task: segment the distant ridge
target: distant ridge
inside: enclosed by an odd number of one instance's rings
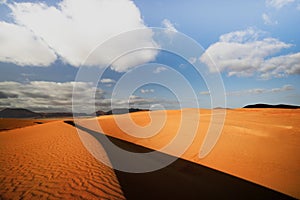
[[[6,108],[0,111],[0,118],[39,118],[43,116],[39,113],[36,113],[31,111],[27,109],[21,108]]]
[[[136,112],[145,111],[150,111],[147,109],[132,108],[126,109],[128,108],[118,108],[116,109],[110,110],[106,112],[104,111],[102,111],[100,110],[95,113],[97,117],[98,116],[106,115],[119,114],[123,114]]]
[[[49,118],[68,117],[73,117],[73,113],[69,112],[57,112],[53,113],[49,112],[50,113],[38,112],[34,112],[27,109],[21,108],[6,108],[0,111],[0,118]],[[74,115],[79,116],[87,116],[87,114],[83,113],[77,113]]]
[[[21,108],[6,108],[0,111],[0,118],[52,118],[67,117],[71,117],[75,116],[78,117],[99,116],[117,114],[123,114],[135,112],[144,111],[150,111],[145,109],[131,108],[130,109],[124,108],[120,108],[111,110],[106,112],[100,110],[92,114],[81,113],[77,113],[73,114],[72,112],[48,112],[50,113],[44,112],[34,112],[27,109]]]
[[[242,108],[275,108],[290,109],[295,109],[300,108],[300,106],[293,105],[279,104],[275,105],[265,104],[255,104],[251,105],[247,105]]]

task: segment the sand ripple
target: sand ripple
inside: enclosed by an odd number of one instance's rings
[[[60,198],[69,199],[125,199],[115,174],[112,169],[95,160],[82,145],[75,129],[60,121],[13,130],[0,133],[0,199],[62,199]]]

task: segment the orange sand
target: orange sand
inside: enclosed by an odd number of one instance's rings
[[[199,159],[198,154],[209,124],[211,115],[211,110],[188,109],[181,111],[167,111],[167,120],[164,126],[157,135],[149,138],[138,138],[128,135],[117,126],[114,117],[121,121],[125,121],[126,115],[112,116],[104,116],[97,118],[104,133],[125,140],[153,149],[159,149],[170,142],[175,135],[180,125],[180,116],[181,112],[189,116],[183,126],[187,126],[185,130],[193,131],[193,126],[189,129],[188,125],[193,119],[194,114],[200,111],[200,125],[197,131],[197,135],[191,146],[188,149],[181,157],[188,160],[222,171],[295,197],[300,198],[300,138],[300,110],[278,109],[243,109],[227,110],[227,114],[224,128],[221,137],[213,150],[208,156],[203,159]],[[131,113],[130,115],[133,121],[141,126],[147,126],[151,120],[148,112]],[[93,130],[97,130],[91,120],[83,120],[79,124]],[[153,118],[159,119],[163,120],[163,111],[152,112]],[[150,129],[144,132],[131,127],[126,131],[147,135]],[[170,151],[165,153],[174,154]]]
[[[119,185],[119,183],[113,170],[94,159],[84,147],[79,139],[76,129],[62,121],[57,121],[8,131],[0,132],[0,199],[58,199],[76,199],[80,198],[87,199],[125,199]]]
[[[0,119],[0,131],[8,130],[30,126],[38,124],[46,123],[51,121],[55,121],[55,119],[18,119],[6,118],[2,118],[4,119]]]
[[[121,122],[125,122],[127,115],[111,116],[103,116],[96,119],[100,123],[104,133],[125,140],[154,149],[159,149],[168,143],[175,135],[180,125],[180,116],[181,112],[187,117],[183,123],[185,134],[193,131],[194,127],[190,123],[197,119],[195,115],[200,111],[200,125],[197,129],[197,134],[192,144],[181,157],[188,160],[237,176],[295,197],[300,198],[300,110],[276,109],[245,109],[227,110],[226,122],[220,138],[212,152],[202,160],[197,157],[209,124],[211,115],[211,110],[188,109],[184,111],[167,111],[167,121],[158,134],[149,138],[137,138],[126,134],[115,124],[114,117],[118,118]],[[80,141],[75,128],[61,121],[55,121],[47,123],[8,131],[0,132],[0,198],[6,199],[57,198],[83,198],[88,199],[95,198],[124,199],[119,183],[113,170],[99,162],[89,154]],[[147,127],[151,120],[148,112],[140,112],[130,114],[135,123],[147,128],[147,131],[142,131],[124,124],[126,129],[131,133],[147,136],[160,125],[160,121],[164,119],[162,111],[151,112],[152,120],[156,124],[152,127]],[[91,119],[81,119],[80,124],[90,129],[95,129]],[[173,154],[172,150],[167,153]]]

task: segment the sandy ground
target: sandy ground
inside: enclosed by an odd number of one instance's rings
[[[145,112],[134,113],[130,114],[132,120],[137,124],[145,128],[129,126],[126,115],[112,116],[105,116],[97,118],[103,132],[109,135],[153,149],[160,149],[171,141],[179,130],[185,132],[189,131],[192,132],[194,128],[192,121],[198,119],[195,117],[200,111],[200,124],[197,130],[197,134],[192,144],[188,149],[181,157],[187,160],[207,166],[273,189],[297,198],[300,198],[300,135],[300,110],[278,109],[243,109],[227,110],[227,115],[222,135],[211,153],[203,159],[199,159],[199,151],[210,122],[211,116],[211,110],[202,110],[190,109],[182,111],[167,111],[167,118],[162,128],[158,130],[159,121],[164,121],[163,112],[159,111],[152,113],[152,118],[153,126],[147,126],[151,121],[149,113]],[[79,122],[81,125],[96,131],[100,131],[94,125],[93,119]],[[137,138],[124,133],[125,131],[137,135],[148,138]],[[149,132],[159,130],[157,134],[149,138]],[[168,150],[166,153],[176,155],[176,151]],[[123,126],[122,131],[117,125],[115,119],[118,121],[119,125]],[[181,114],[188,116],[181,119]],[[182,119],[183,125],[180,124]]]
[[[80,199],[124,199],[119,183],[113,170],[99,162],[84,148],[77,134],[76,129],[66,124],[62,121],[56,121],[13,130],[0,132],[0,199]]]
[[[133,113],[129,115],[105,116],[95,119],[101,126],[101,131],[108,135],[152,149],[160,150],[173,139],[178,131],[184,135],[179,139],[183,142],[196,129],[196,136],[187,150],[181,157],[186,160],[216,169],[267,187],[299,199],[300,195],[300,110],[270,109],[245,109],[227,110],[225,125],[220,138],[212,152],[203,159],[199,159],[199,151],[211,119],[211,110],[188,109],[181,111],[167,111],[166,117],[162,111],[150,112],[143,112]],[[0,132],[0,198],[7,199],[57,198],[72,199],[78,198],[91,199],[99,198],[106,199],[124,199],[124,191],[134,180],[131,175],[115,171],[96,160],[84,147],[78,136],[76,129],[63,121],[59,120],[52,122]],[[212,185],[220,183],[220,187],[226,186],[227,182],[216,176],[214,172],[200,170],[197,166],[185,163],[177,164],[170,169],[166,167],[166,171],[158,171],[156,177],[150,174],[138,175],[141,181],[146,178],[154,179],[150,184],[161,177],[157,184],[161,189],[161,183],[167,183],[190,185],[184,184],[187,179],[193,184],[199,184],[205,187],[206,183]],[[83,126],[91,130],[99,131],[95,126],[93,120],[82,119],[78,122]],[[244,183],[228,178],[236,185],[231,185],[232,191],[237,190]],[[198,183],[195,180],[212,173],[214,178],[208,178],[204,182]],[[161,150],[173,155],[177,154],[176,148]],[[133,126],[128,123],[128,116],[135,122],[138,126]],[[176,177],[172,180],[168,179],[170,172],[172,176],[179,175],[179,184]],[[200,122],[199,127],[195,127],[195,123],[200,112]],[[133,198],[136,193],[135,188],[131,188]],[[117,127],[115,117],[123,128]],[[170,188],[171,191],[178,192],[179,188]],[[143,186],[142,182],[135,182],[136,186],[140,185]],[[105,158],[107,153],[100,149],[100,150]],[[131,136],[123,132],[127,132],[135,136]],[[249,194],[252,190],[245,189]],[[209,186],[206,190],[214,189]],[[153,131],[158,134],[152,135]],[[137,136],[146,138],[137,138]],[[210,194],[215,192],[211,190]]]
[[[37,124],[41,124],[53,121],[55,121],[58,119],[19,119],[7,118],[3,118],[1,119],[0,120],[0,131],[4,131],[13,129],[20,128],[28,126],[32,126]]]

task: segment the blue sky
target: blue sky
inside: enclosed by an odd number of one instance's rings
[[[23,107],[38,111],[70,111],[72,104],[72,89],[82,63],[86,59],[99,67],[95,69],[87,67],[85,69],[90,75],[103,74],[96,85],[87,80],[81,81],[79,87],[84,93],[96,92],[96,109],[108,110],[112,97],[112,93],[122,78],[126,80],[134,72],[139,80],[159,80],[168,81],[174,89],[154,84],[137,85],[135,90],[118,97],[114,102],[120,107],[131,106],[149,108],[161,105],[168,109],[175,109],[179,107],[178,100],[182,107],[206,107],[225,106],[234,108],[256,103],[278,104],[279,103],[300,105],[300,28],[300,0],[223,1],[193,0],[188,1],[160,0],[120,0],[112,1],[106,0],[24,1],[7,1],[0,3],[0,108],[11,107]],[[203,47],[203,51],[185,60],[179,56],[162,51],[150,51],[138,52],[124,56],[110,68],[104,69],[107,63],[106,59],[128,49],[145,46],[153,48],[162,46],[149,31],[144,31],[141,37],[129,35],[125,36],[127,43],[118,43],[110,42],[108,48],[94,58],[88,57],[90,52],[108,39],[123,32],[148,27],[167,28],[166,36],[172,37],[171,32],[178,34],[182,33]],[[204,63],[208,74],[216,75],[217,71],[211,61],[215,63],[224,84],[226,104],[211,104],[212,93],[201,74],[198,74],[193,65],[198,62]],[[196,101],[181,82],[175,78],[177,72],[185,78],[196,96]],[[121,84],[124,91],[132,85],[129,79]],[[136,67],[148,63],[153,63],[140,72]],[[84,98],[86,103],[94,103]],[[179,42],[170,40],[169,44]]]

